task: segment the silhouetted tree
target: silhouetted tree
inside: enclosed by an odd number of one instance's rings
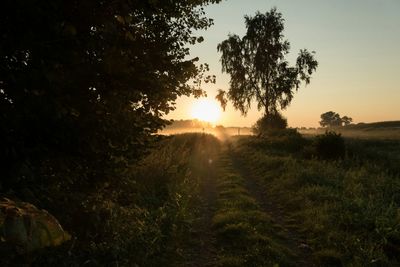
[[[255,134],[259,135],[265,133],[266,133],[271,130],[281,130],[286,128],[287,126],[287,120],[278,112],[275,113],[267,115],[269,116],[264,116],[257,120],[257,121],[253,127],[252,130]]]
[[[342,121],[340,116],[338,113],[331,111],[321,114],[321,121],[319,122],[322,127],[331,127],[340,126],[342,125]]]
[[[241,111],[242,114],[246,115],[251,105],[252,100],[256,100],[258,109],[263,110],[266,116],[278,113],[278,108],[284,109],[289,105],[293,97],[294,90],[298,90],[302,80],[307,84],[310,82],[311,75],[316,69],[318,64],[314,57],[314,52],[309,52],[305,49],[300,51],[295,66],[290,66],[285,57],[289,53],[290,45],[288,41],[284,39],[283,33],[284,27],[284,20],[281,14],[275,8],[264,14],[257,12],[254,17],[246,16],[245,20],[247,31],[245,35],[241,38],[237,35],[229,35],[227,39],[218,45],[218,51],[222,53],[221,60],[223,71],[231,75],[229,92],[220,91],[217,97],[218,100],[231,100],[235,108]]]
[[[321,114],[321,121],[319,122],[322,127],[337,127],[345,125],[349,125],[352,121],[352,118],[345,116],[341,117],[338,113],[331,111]]]
[[[43,161],[43,157],[77,157],[87,159],[89,165],[96,165],[97,170],[91,174],[98,179],[105,174],[99,166],[120,166],[139,155],[153,133],[164,125],[163,115],[174,109],[174,100],[180,95],[202,95],[202,90],[197,86],[190,86],[187,82],[194,78],[198,86],[200,78],[211,80],[203,75],[208,66],[196,66],[197,58],[187,59],[189,52],[187,45],[202,41],[202,37],[193,36],[192,31],[209,27],[213,21],[204,17],[203,5],[220,1],[218,0],[182,1],[119,0],[115,1],[60,1],[15,1],[7,0],[1,4],[0,19],[1,44],[0,49],[0,133],[1,161],[8,167],[2,170],[3,178],[21,169],[21,163],[30,169],[32,161]],[[30,175],[17,174],[22,178],[8,179],[15,182]]]
[[[353,120],[352,118],[347,116],[343,116],[341,119],[344,126],[350,125],[351,124]]]

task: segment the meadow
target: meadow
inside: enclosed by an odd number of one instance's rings
[[[278,136],[277,137],[263,140],[255,137],[242,138],[235,141],[233,155],[250,179],[254,179],[258,186],[262,187],[266,200],[270,203],[269,212],[283,228],[283,232],[293,232],[300,236],[301,244],[297,245],[307,250],[315,266],[393,266],[399,264],[400,226],[399,200],[400,194],[399,141],[345,139],[346,153],[344,159],[330,160],[322,160],[316,155],[310,155],[308,152],[313,145],[313,140],[309,139],[300,147],[294,147],[290,140],[294,137]]]
[[[400,264],[400,150],[400,140],[338,138],[344,142],[344,154],[331,158],[318,149],[318,137],[304,137],[294,130],[289,129],[266,136],[232,136],[222,141],[210,134],[190,133],[167,136],[162,136],[143,159],[129,167],[114,184],[104,184],[102,190],[90,196],[85,204],[87,222],[65,227],[75,238],[58,247],[45,249],[26,258],[16,256],[2,259],[1,263],[7,267],[28,262],[32,266],[142,266],[395,266]]]

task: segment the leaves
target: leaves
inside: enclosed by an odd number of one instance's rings
[[[352,120],[353,119],[347,116],[339,117],[341,116],[337,113],[332,111],[330,111],[322,114],[321,115],[321,121],[319,122],[322,127],[334,127],[351,124]]]
[[[89,169],[110,164],[108,159],[128,153],[127,158],[133,160],[142,155],[146,143],[152,139],[151,135],[166,123],[161,117],[173,109],[176,98],[183,95],[200,96],[206,94],[202,89],[202,83],[215,83],[215,76],[208,75],[209,65],[198,63],[198,58],[186,60],[189,50],[186,46],[193,42],[202,42],[205,38],[196,36],[191,31],[208,28],[213,22],[204,16],[203,5],[220,2],[207,0],[195,1],[121,1],[115,4],[89,0],[84,2],[74,1],[66,2],[58,1],[50,5],[43,3],[23,3],[19,1],[6,1],[2,6],[0,31],[2,35],[0,58],[0,90],[0,123],[0,158],[9,168],[3,171],[12,188],[17,180],[13,177],[21,164],[17,158],[31,160],[41,161],[48,157],[63,157],[67,154],[82,157],[82,165],[90,165]],[[16,151],[17,157],[11,160],[4,151]],[[108,140],[112,141],[113,147],[108,146]],[[189,81],[197,81],[192,86]],[[132,144],[127,149],[126,144]]]
[[[292,100],[294,92],[293,91],[298,89],[302,80],[307,84],[310,82],[311,74],[316,70],[318,63],[314,58],[314,52],[310,53],[305,49],[300,51],[297,61],[296,66],[290,67],[285,57],[289,52],[290,43],[284,39],[283,33],[284,27],[284,20],[281,14],[274,8],[264,14],[257,12],[254,17],[246,16],[245,21],[247,29],[246,35],[241,38],[236,35],[229,35],[227,39],[218,45],[217,50],[222,53],[221,57],[222,71],[228,73],[231,77],[229,90],[227,96],[233,103],[234,107],[246,115],[250,107],[253,100],[256,100],[258,109],[264,110],[265,114],[273,114],[277,112],[279,108],[284,109],[289,105]]]
[[[225,110],[227,105],[228,99],[227,101],[226,95],[227,93],[221,89],[218,89],[218,93],[215,98],[216,100],[220,102],[221,106],[225,112]]]

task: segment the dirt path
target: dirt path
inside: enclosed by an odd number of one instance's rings
[[[212,219],[214,215],[216,204],[216,187],[215,183],[214,174],[210,171],[209,175],[203,177],[203,182],[201,186],[202,198],[202,206],[200,210],[202,216],[201,217],[198,223],[198,231],[196,234],[196,236],[198,243],[193,251],[192,258],[193,261],[189,263],[190,264],[185,266],[199,267],[214,266],[217,257],[216,253],[215,244],[215,234],[211,228],[212,224]]]
[[[287,225],[287,215],[283,209],[276,202],[269,198],[264,187],[251,173],[250,167],[242,164],[231,151],[231,157],[233,166],[244,179],[246,188],[257,201],[264,212],[271,216],[274,223],[280,231],[280,236],[284,238],[282,241],[288,249],[289,248],[296,256],[296,266],[316,266],[311,260],[312,248],[308,246],[300,234]]]
[[[216,175],[214,163],[215,159],[207,159],[201,159],[201,167],[197,166],[194,171],[195,174],[199,176],[200,195],[201,201],[199,208],[199,217],[193,224],[192,236],[191,237],[192,242],[191,246],[187,251],[185,257],[185,261],[181,266],[200,267],[210,267],[216,265],[217,255],[215,245],[216,241],[215,234],[212,228],[212,219],[215,213],[217,196],[216,181],[215,177]]]
[[[217,199],[219,196],[217,189],[217,180],[221,174],[214,165],[217,159],[210,160],[199,160],[193,171],[198,176],[200,183],[199,191],[202,200],[199,206],[199,214],[198,218],[193,224],[190,238],[192,242],[189,247],[184,250],[184,262],[179,266],[204,267],[216,266],[221,256],[217,253],[222,251],[217,248],[217,240],[215,230],[212,226],[212,221],[217,211]],[[251,175],[251,166],[245,166],[235,157],[233,152],[228,149],[222,154],[229,160],[225,161],[230,167],[226,166],[227,169],[232,168],[232,171],[242,177],[244,181],[243,185],[258,204],[261,211],[268,215],[272,220],[273,228],[268,228],[269,238],[278,244],[281,244],[284,249],[290,252],[290,258],[295,260],[295,266],[305,266],[310,267],[315,266],[311,260],[311,249],[296,231],[289,227],[285,211],[278,204],[269,199],[262,186],[255,177]],[[259,255],[262,257],[266,255]],[[241,211],[246,212],[246,210]]]

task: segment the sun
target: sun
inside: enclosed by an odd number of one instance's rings
[[[191,113],[193,118],[215,124],[217,122],[221,115],[221,109],[219,105],[216,101],[208,99],[198,99],[194,104],[192,108],[192,112]]]

